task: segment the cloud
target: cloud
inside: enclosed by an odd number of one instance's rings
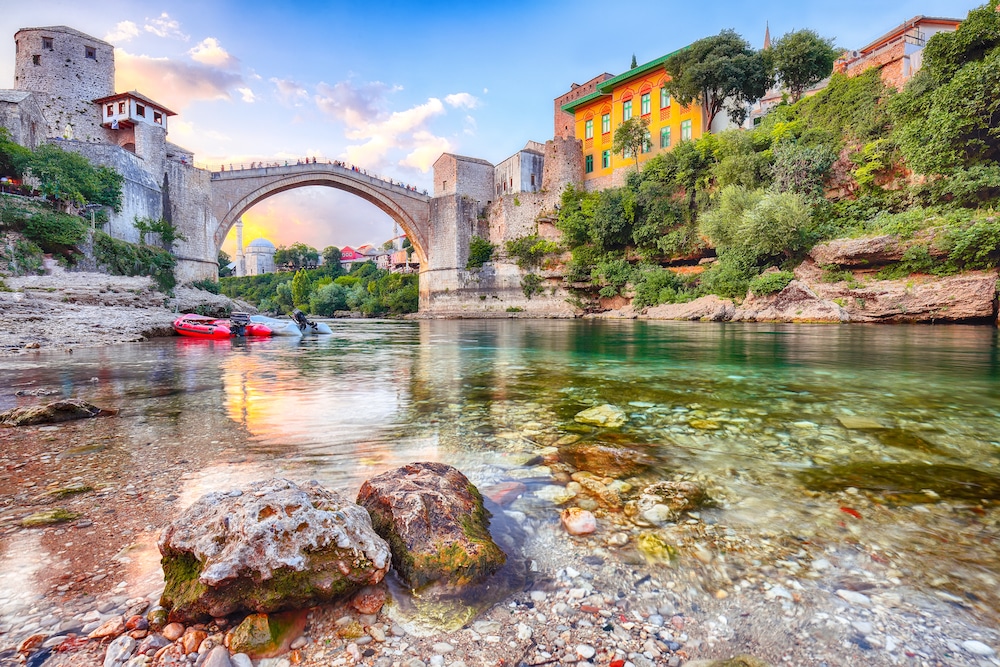
[[[215,38],[209,37],[203,40],[197,45],[188,51],[188,55],[195,61],[209,66],[234,70],[239,68],[239,60],[228,53],[219,43]]]
[[[357,85],[351,81],[344,81],[331,85],[321,82],[317,87],[316,103],[322,112],[344,122],[350,127],[357,127],[365,124],[369,118],[376,118],[384,113],[386,93],[402,90],[398,87],[391,87],[379,81],[370,82]]]
[[[432,97],[421,103],[400,111],[388,112],[388,94],[402,90],[380,82],[358,83],[348,80],[331,85],[323,82],[317,86],[316,104],[322,112],[344,124],[344,134],[347,139],[357,143],[347,146],[343,155],[349,162],[375,169],[382,169],[388,165],[390,152],[401,151],[405,156],[396,163],[401,166],[426,172],[441,153],[452,149],[451,141],[430,131],[429,126],[432,120],[447,113],[446,102],[451,106],[468,105],[476,99],[463,94],[447,96],[445,101]]]
[[[167,13],[163,12],[160,16],[154,19],[146,19],[145,25],[143,26],[145,31],[162,38],[176,39],[182,41],[188,41],[191,37],[181,31],[179,22],[175,19],[171,19]]]
[[[275,85],[279,102],[286,106],[300,106],[309,99],[309,92],[302,84],[290,79],[271,78],[270,81]]]
[[[105,35],[104,40],[113,44],[116,43],[127,42],[141,34],[138,27],[133,21],[121,21],[108,33]]]
[[[233,92],[245,85],[240,73],[200,63],[131,54],[119,48],[116,52],[116,88],[120,90],[142,89],[146,93],[175,111],[179,111],[195,100],[233,100]]]
[[[235,89],[240,93],[242,101],[246,103],[253,103],[256,101],[256,97],[254,93],[250,88],[246,87],[243,87]]]
[[[479,104],[479,99],[469,93],[462,92],[445,96],[445,102],[451,106],[457,108],[475,109]]]
[[[403,166],[410,167],[426,173],[441,154],[452,150],[452,144],[445,138],[436,136],[426,131],[415,132],[413,136],[415,147],[399,164]]]

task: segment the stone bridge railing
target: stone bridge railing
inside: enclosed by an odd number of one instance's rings
[[[211,180],[216,180],[290,174],[320,166],[327,165],[361,180],[366,179],[374,186],[388,186],[396,190],[428,197],[428,191],[391,178],[372,173],[364,169],[342,161],[319,158],[298,159],[294,164],[287,160],[281,161],[252,161],[248,163],[222,164],[219,170],[214,170],[205,164],[198,167],[211,172]]]

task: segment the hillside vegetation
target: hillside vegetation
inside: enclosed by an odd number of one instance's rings
[[[1000,265],[1000,222],[994,209],[1000,196],[1000,22],[995,0],[973,11],[957,32],[935,34],[926,45],[923,69],[900,92],[884,86],[876,69],[855,78],[835,74],[825,89],[794,104],[780,104],[755,129],[727,131],[682,144],[645,162],[640,172],[631,173],[624,187],[589,193],[569,186],[563,194],[557,222],[565,248],[572,252],[567,278],[584,299],[630,293],[636,307],[685,301],[709,293],[740,299],[752,285],[756,294],[779,290],[792,278],[789,272],[815,243],[835,238],[891,234],[914,240],[902,261],[881,271],[880,278],[916,272],[945,274]],[[714,255],[718,258],[703,272],[670,270]],[[786,272],[762,274],[773,266]]]

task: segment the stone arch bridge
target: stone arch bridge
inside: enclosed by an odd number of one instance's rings
[[[230,230],[244,213],[262,200],[284,191],[309,186],[326,186],[351,193],[373,204],[392,218],[407,234],[423,267],[427,267],[430,236],[431,197],[397,183],[379,178],[337,163],[316,163],[270,166],[211,172],[211,208],[217,226],[212,232],[216,256]]]

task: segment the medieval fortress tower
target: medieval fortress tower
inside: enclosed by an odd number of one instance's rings
[[[117,238],[136,243],[139,239],[134,223],[137,218],[165,219],[182,228],[187,240],[175,242],[174,251],[182,261],[177,267],[180,282],[215,275],[216,267],[210,221],[210,173],[193,167],[193,153],[167,141],[168,118],[175,113],[136,91],[116,94],[114,46],[66,26],[23,28],[15,34],[14,89],[0,90],[0,126],[10,131],[13,140],[32,149],[51,141],[63,149],[83,155],[96,164],[115,168],[124,178],[121,212],[112,212],[103,230]]]

